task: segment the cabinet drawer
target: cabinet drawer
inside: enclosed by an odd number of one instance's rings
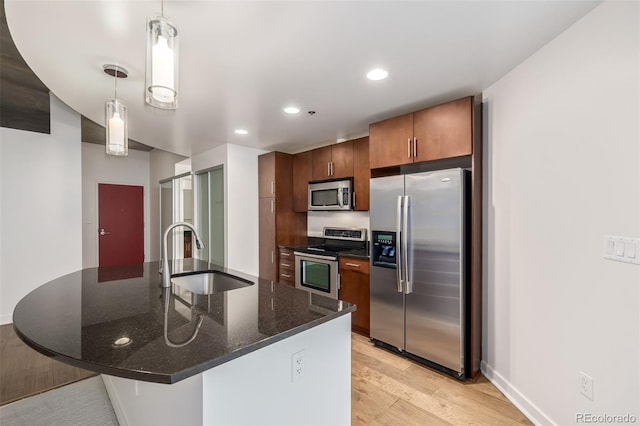
[[[294,286],[295,284],[295,257],[293,253],[293,250],[284,248],[279,248],[279,263],[278,282],[285,283]]]
[[[295,269],[294,260],[282,259],[281,257],[279,265],[280,267],[280,271],[289,271],[293,272]]]
[[[294,260],[294,257],[293,250],[289,249],[281,248],[279,248],[279,260],[282,261],[287,261],[293,264]]]
[[[339,272],[350,271],[359,272],[364,274],[369,275],[369,260],[367,259],[356,258],[346,257],[340,257],[339,262]]]
[[[280,271],[279,278],[278,282],[287,284],[291,286],[295,286],[295,272],[293,271]]]

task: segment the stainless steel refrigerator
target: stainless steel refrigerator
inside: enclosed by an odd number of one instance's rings
[[[469,216],[468,186],[469,172],[462,168],[377,178],[370,180],[370,210],[371,244],[370,300],[371,304],[370,333],[373,342],[460,378],[464,379],[467,347],[467,308],[466,291],[469,272],[468,228]]]

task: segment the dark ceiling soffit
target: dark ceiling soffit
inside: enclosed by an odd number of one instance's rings
[[[105,146],[106,141],[106,131],[104,127],[96,123],[84,116],[81,116],[81,141]],[[131,149],[148,152],[154,148],[131,139],[129,139],[129,148]]]
[[[49,90],[31,70],[18,51],[8,29],[5,12],[5,0],[0,0],[0,104],[0,127],[50,134],[50,107]]]

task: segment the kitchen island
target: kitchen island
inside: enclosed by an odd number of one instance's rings
[[[40,352],[66,363],[101,373],[120,424],[350,424],[350,313],[356,309],[353,305],[313,294],[201,261],[188,259],[171,264],[172,278],[208,271],[243,282],[240,288],[205,294],[178,286],[162,290],[158,262],[116,267],[90,268],[63,276],[36,289],[19,302],[14,312],[14,326],[18,335],[29,345]]]

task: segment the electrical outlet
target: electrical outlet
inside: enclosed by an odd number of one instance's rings
[[[580,393],[591,400],[594,400],[593,393],[593,378],[583,372],[580,372]]]
[[[303,376],[304,372],[304,359],[303,355],[305,350],[300,350],[292,355],[291,360],[291,379],[292,383],[297,382]]]

